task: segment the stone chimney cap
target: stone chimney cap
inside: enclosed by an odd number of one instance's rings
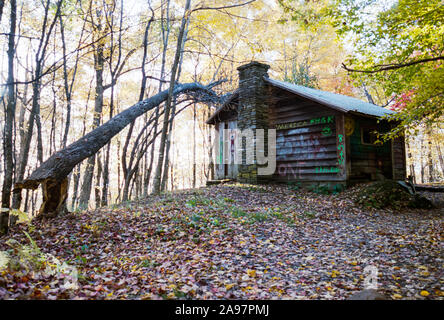
[[[238,71],[241,71],[248,68],[256,67],[263,68],[264,68],[267,72],[270,67],[269,65],[261,63],[256,61],[253,61],[247,64],[243,65],[242,65],[237,68]]]

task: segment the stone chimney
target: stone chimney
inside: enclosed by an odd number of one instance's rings
[[[254,61],[237,68],[239,72],[239,96],[238,119],[237,127],[241,130],[252,129],[255,137],[256,129],[265,129],[265,140],[264,147],[267,151],[267,131],[269,124],[268,114],[269,108],[267,104],[266,91],[266,84],[263,77],[268,77],[267,71],[271,66]],[[267,178],[256,174],[258,165],[256,159],[256,138],[254,143],[249,142],[242,139],[242,164],[239,164],[238,180],[241,182],[254,183],[259,183]],[[253,163],[246,163],[247,155],[251,156],[254,160]]]

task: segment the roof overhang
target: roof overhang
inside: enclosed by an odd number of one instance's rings
[[[236,89],[227,99],[211,116],[206,122],[208,124],[214,124],[217,122],[217,118],[222,111],[226,110],[229,105],[236,99],[239,97],[239,89]]]
[[[382,107],[368,103],[364,103],[363,101],[358,101],[357,104],[364,104],[371,107],[372,111],[376,108],[378,114],[368,112],[364,112],[360,110],[356,109],[344,108],[325,99],[316,96],[312,94],[307,94],[301,90],[297,90],[297,88],[302,86],[295,86],[291,84],[276,80],[264,77],[265,82],[273,86],[294,94],[306,99],[313,101],[330,108],[336,110],[340,112],[353,114],[360,115],[373,118],[380,118],[386,114],[395,114],[396,112],[392,110],[386,109]],[[324,94],[328,94],[332,96],[340,96],[348,101],[353,100],[355,101],[359,99],[350,97],[343,95],[336,94],[328,92],[324,92]],[[314,89],[309,88],[304,89],[315,91],[320,92],[322,91]]]
[[[379,119],[387,114],[396,114],[396,112],[373,104],[368,103],[352,97],[300,86],[264,77],[264,81],[268,84],[272,86],[296,95],[304,99],[315,102],[339,112]],[[224,111],[228,111],[228,107],[234,100],[239,98],[239,89],[236,89],[218,109],[214,113],[206,122],[208,124],[215,124],[220,113]]]

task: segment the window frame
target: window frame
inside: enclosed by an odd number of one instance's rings
[[[363,145],[367,145],[376,146],[375,142],[377,141],[377,137],[375,133],[372,132],[377,131],[378,131],[376,127],[374,126],[362,126],[360,132],[361,130],[361,144]],[[364,130],[368,130],[370,135],[374,137],[373,138],[374,141],[369,143],[364,141]]]

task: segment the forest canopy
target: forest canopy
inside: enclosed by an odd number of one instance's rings
[[[442,121],[444,105],[444,3],[439,0],[426,1],[406,0],[392,1],[360,0],[304,1],[279,0],[279,2],[292,21],[296,21],[308,28],[326,23],[332,24],[339,38],[353,43],[354,48],[341,65],[358,84],[368,87],[374,101],[380,105],[387,105],[400,113],[390,118],[402,121],[400,125],[387,136],[402,135],[405,129],[413,131],[420,125],[439,125]]]

